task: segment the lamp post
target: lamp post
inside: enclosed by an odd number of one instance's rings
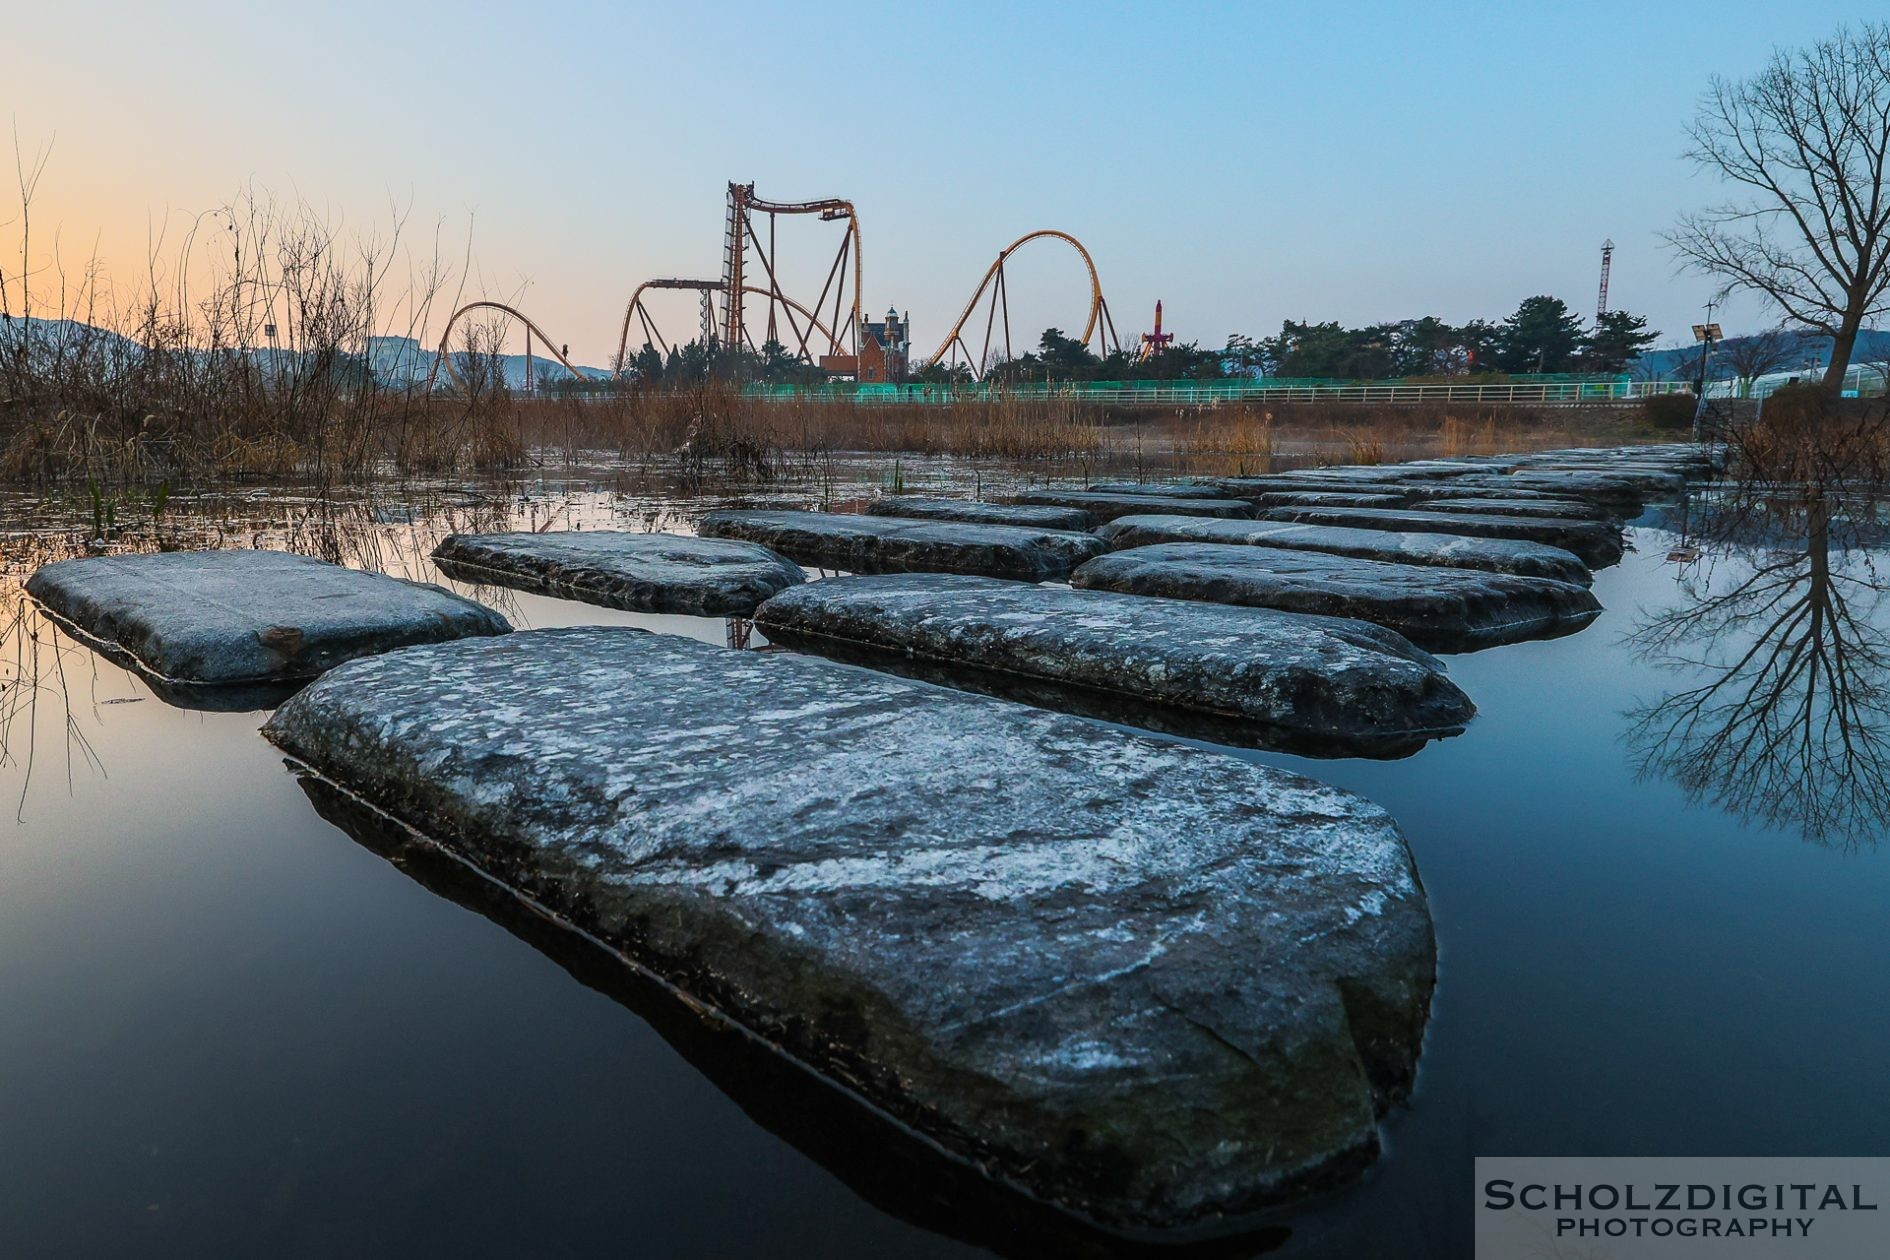
[[[1696,443],[1702,440],[1704,418],[1707,402],[1707,385],[1711,351],[1714,343],[1721,338],[1721,327],[1711,319],[1717,302],[1709,302],[1706,307],[1707,322],[1691,326],[1696,340],[1702,347],[1697,388],[1698,393],[1692,429],[1692,438]]]

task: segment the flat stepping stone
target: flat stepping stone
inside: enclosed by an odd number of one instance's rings
[[[157,684],[161,697],[191,707],[260,707],[344,661],[405,647],[467,637],[508,634],[512,627],[500,613],[439,587],[337,566],[307,556],[265,550],[218,550],[93,557],[56,562],[40,568],[26,583],[27,593],[84,639]]]
[[[1480,478],[1473,482],[1461,480],[1457,481],[1419,483],[1401,486],[1385,486],[1385,493],[1398,493],[1413,506],[1424,507],[1432,500],[1469,498],[1514,500],[1518,502],[1568,502],[1571,498],[1546,491],[1529,489],[1503,484],[1509,481],[1509,477],[1495,476],[1490,478]],[[1587,499],[1575,499],[1590,506],[1600,506]]]
[[[1212,485],[1227,497],[1251,500],[1258,495],[1268,493],[1348,492],[1379,492],[1368,486],[1350,486],[1308,481],[1302,476],[1285,473],[1214,479]]]
[[[1276,508],[1264,512],[1265,519],[1341,527],[1459,534],[1464,536],[1540,542],[1572,552],[1593,569],[1617,563],[1624,551],[1620,529],[1610,523],[1512,515],[1483,515],[1409,509],[1349,508]]]
[[[718,511],[705,514],[697,529],[703,537],[739,539],[764,545],[803,564],[858,573],[909,572],[948,572],[1036,581],[1062,580],[1079,564],[1106,549],[1093,534],[1040,528],[799,511]]]
[[[1158,1232],[1227,1221],[1353,1178],[1377,1151],[1376,1117],[1410,1090],[1434,981],[1435,947],[1427,904],[1405,841],[1385,811],[1347,792],[1209,750],[789,652],[733,652],[691,640],[616,628],[577,628],[424,648],[355,663],[320,680],[276,713],[264,732],[292,758],[408,825],[603,947],[599,964],[621,957],[996,1180],[1115,1229]]]
[[[1421,509],[1427,511],[1496,515],[1539,516],[1565,519],[1594,521],[1618,526],[1618,520],[1606,509],[1590,502],[1577,500],[1466,497],[1458,499],[1429,499],[1421,501]]]
[[[1084,487],[1085,491],[1093,493],[1124,494],[1205,499],[1230,498],[1214,485],[1200,482],[1140,482],[1118,481],[1097,483]]]
[[[1079,509],[1062,507],[990,503],[981,501],[900,495],[873,500],[864,509],[869,515],[916,519],[943,520],[1044,529],[1088,531],[1098,523],[1091,514]]]
[[[433,551],[433,559],[448,576],[542,593],[617,609],[653,613],[705,616],[749,616],[763,600],[806,579],[799,566],[753,543],[644,532],[587,530],[539,533],[529,532],[447,536]]]
[[[1638,513],[1647,495],[1639,482],[1609,474],[1572,471],[1560,472],[1519,471],[1511,474],[1497,474],[1464,478],[1452,484],[1461,492],[1455,497],[1484,496],[1490,491],[1536,491],[1553,497],[1574,498],[1590,501],[1629,514]]]
[[[1420,647],[1434,651],[1463,651],[1572,633],[1598,617],[1602,607],[1588,588],[1573,583],[1455,568],[1423,567],[1309,552],[1215,544],[1175,543],[1118,551],[1084,564],[1071,578],[1073,587],[1338,617],[1359,618],[1393,629]]]
[[[1380,626],[1334,618],[1228,609],[1203,604],[950,575],[901,575],[828,580],[783,593],[762,606],[756,623],[775,643],[898,670],[906,662],[964,668],[920,668],[920,677],[1181,734],[1234,734],[1240,743],[1325,755],[1407,755],[1429,739],[1460,732],[1475,708],[1432,658]],[[994,676],[1053,686],[992,687]]]
[[[1295,492],[1263,492],[1252,495],[1249,500],[1258,509],[1295,506],[1360,507],[1401,507],[1405,501],[1404,495],[1393,493],[1365,493],[1334,491],[1299,491]]]
[[[1086,511],[1100,523],[1131,514],[1160,513],[1225,518],[1247,518],[1254,515],[1253,505],[1242,499],[1185,497],[1172,497],[1150,494],[1108,493],[1092,491],[1046,491],[1025,492],[1012,496],[1016,503],[1060,506]]]
[[[1231,544],[1316,552],[1396,563],[1462,568],[1548,578],[1585,585],[1592,583],[1592,574],[1579,557],[1561,548],[1519,540],[1475,538],[1452,534],[1417,531],[1395,531],[1294,524],[1276,521],[1224,521],[1174,516],[1123,517],[1095,531],[1114,550],[1176,542]]]

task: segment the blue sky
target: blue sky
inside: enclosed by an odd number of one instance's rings
[[[25,146],[54,145],[34,219],[42,239],[56,223],[69,261],[95,248],[113,272],[139,269],[150,222],[209,208],[248,183],[306,199],[353,226],[385,221],[390,202],[411,205],[410,239],[459,263],[470,231],[474,294],[516,298],[585,362],[605,361],[630,288],[647,276],[716,274],[726,180],[753,180],[769,198],[850,197],[861,209],[868,307],[910,309],[922,344],[937,339],[999,247],[1034,227],[1065,228],[1091,247],[1121,332],[1141,331],[1158,296],[1174,332],[1217,345],[1231,332],[1269,335],[1286,318],[1364,322],[1425,314],[1498,317],[1538,291],[1593,311],[1600,241],[1617,242],[1612,304],[1648,315],[1667,341],[1686,334],[1712,284],[1677,274],[1658,236],[1680,211],[1721,195],[1682,160],[1684,124],[1710,73],[1749,74],[1776,45],[1806,42],[1882,9],[1880,3],[1558,4],[852,4],[567,4],[553,6],[342,4],[289,8],[196,4],[35,5],[8,18],[0,96]],[[1085,297],[1076,260],[1045,246],[1019,255],[1011,286],[1019,329],[1079,324]],[[805,222],[781,237],[799,278],[817,288],[837,239]],[[1737,302],[1722,316],[1730,332],[1765,319],[1756,303]],[[0,228],[0,256],[17,250],[17,224]]]

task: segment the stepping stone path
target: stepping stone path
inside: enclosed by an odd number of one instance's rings
[[[1357,621],[1230,609],[1203,604],[949,575],[901,575],[827,580],[789,591],[763,604],[756,621],[772,642],[874,664],[912,660],[973,668],[981,673],[1057,685],[1051,699],[1062,702],[1074,688],[1092,701],[1078,706],[1097,715],[1096,699],[1111,698],[1100,714],[1136,724],[1143,708],[1154,709],[1157,728],[1189,734],[1189,717],[1238,728],[1238,742],[1328,754],[1405,755],[1431,738],[1460,731],[1475,709],[1435,661],[1394,633]],[[951,670],[927,670],[922,676],[951,683]],[[1080,575],[1111,558],[1106,556],[1077,570]],[[1028,689],[999,692],[1031,700]]]
[[[1397,531],[1294,524],[1275,521],[1229,521],[1171,516],[1123,517],[1097,530],[1113,551],[1173,542],[1233,544],[1315,552],[1415,565],[1453,567],[1548,578],[1587,585],[1593,576],[1579,557],[1561,548],[1518,540],[1465,537],[1443,532]]]
[[[1018,526],[1030,528],[1084,531],[1092,529],[1098,522],[1089,512],[1074,508],[1004,504],[971,500],[900,495],[873,500],[864,509],[870,515],[914,519],[928,519]]]
[[[1435,651],[1461,651],[1573,633],[1597,617],[1602,607],[1589,589],[1573,583],[1471,570],[1387,563],[1321,553],[1235,545],[1173,543],[1118,551],[1084,564],[1071,578],[1073,587],[1367,620],[1397,631],[1419,647]]]
[[[1186,497],[1167,497],[1151,494],[1129,494],[1086,491],[1030,491],[1013,496],[1014,501],[1021,504],[1038,504],[1074,508],[1088,512],[1100,523],[1125,515],[1157,512],[1194,516],[1228,518],[1250,518],[1255,514],[1252,505],[1241,499]]]
[[[434,549],[433,558],[447,576],[549,594],[602,606],[640,612],[705,616],[749,616],[764,599],[806,579],[800,567],[763,547],[749,543],[655,533],[597,530],[537,533],[533,532],[448,536]]]
[[[1092,534],[1038,528],[798,511],[719,511],[706,514],[697,528],[703,537],[739,539],[760,544],[804,564],[858,573],[907,572],[949,572],[1037,581],[1065,579],[1075,566],[1106,549]]]
[[[442,588],[351,569],[296,554],[257,550],[219,550],[94,557],[43,565],[26,583],[26,591],[51,613],[110,654],[132,665],[157,684],[160,697],[192,707],[260,707],[278,697],[264,692],[251,699],[249,689],[300,684],[345,661],[398,648],[466,637],[508,634],[512,627],[501,614]],[[236,688],[228,705],[217,692]]]
[[[1383,810],[1351,794],[1217,752],[1134,735],[1087,721],[791,653],[734,652],[674,636],[584,627],[413,649],[336,669],[278,710],[264,732],[292,758],[408,825],[562,920],[997,1180],[1116,1229],[1155,1232],[1216,1224],[1352,1179],[1378,1150],[1377,1118],[1411,1087],[1434,983],[1435,945],[1426,900],[1403,836]]]
[[[1539,542],[1572,552],[1593,569],[1617,563],[1623,554],[1621,530],[1611,523],[1513,515],[1484,515],[1411,509],[1337,508],[1270,508],[1263,514],[1266,519],[1337,527],[1449,533],[1465,536]]]

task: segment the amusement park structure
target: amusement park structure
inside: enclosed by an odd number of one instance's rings
[[[658,278],[644,281],[633,290],[623,316],[612,378],[621,379],[635,359],[629,348],[633,323],[641,330],[645,344],[667,356],[680,338],[665,339],[644,298],[653,291],[693,291],[700,297],[698,336],[705,346],[745,347],[757,352],[769,342],[831,374],[862,379],[893,364],[903,369],[908,324],[889,313],[885,323],[868,322],[863,313],[863,269],[859,217],[852,202],[838,197],[788,203],[760,198],[753,183],[727,184],[723,259],[720,279]],[[982,376],[1000,343],[1005,359],[1013,356],[1006,263],[1021,247],[1038,240],[1060,240],[1076,252],[1088,273],[1089,301],[1081,339],[1104,352],[1121,349],[1093,258],[1078,239],[1065,231],[1044,229],[1025,234],[998,253],[928,363],[958,362],[960,352],[974,376]],[[846,225],[820,291],[810,305],[788,295],[782,283],[776,221],[782,216],[805,216]],[[581,375],[538,325],[510,304],[478,299],[455,310],[446,323],[428,380],[431,389],[443,365],[454,383],[464,383],[450,346],[455,327],[481,310],[524,325],[529,375],[533,338],[574,377]],[[980,351],[974,357],[967,336],[983,301],[985,305]],[[755,319],[765,302],[765,320]]]
[[[1138,361],[1145,361],[1156,357],[1163,353],[1174,340],[1174,334],[1163,332],[1163,303],[1158,299],[1155,305],[1153,332],[1141,334],[1141,348],[1138,355]]]

